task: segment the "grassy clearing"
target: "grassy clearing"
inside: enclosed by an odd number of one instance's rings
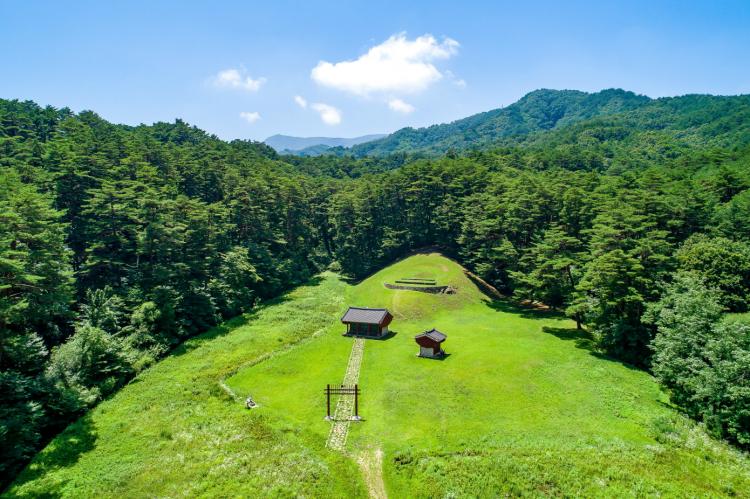
[[[307,339],[330,324],[343,305],[342,296],[345,284],[329,273],[313,285],[300,288],[250,315],[238,318],[188,343],[69,428],[44,449],[4,494],[9,497],[63,496],[67,497],[246,496],[362,496],[364,487],[355,463],[324,448],[324,439],[298,425],[293,425],[260,409],[249,411],[228,396],[218,385],[218,381],[240,366],[250,364]]]
[[[393,497],[482,496],[506,494],[547,495],[642,495],[647,494],[708,496],[750,493],[750,467],[744,456],[710,439],[675,413],[650,375],[592,353],[589,339],[567,319],[542,312],[519,309],[507,303],[489,301],[466,277],[459,265],[437,254],[412,256],[347,289],[346,305],[388,307],[396,318],[391,326],[396,335],[385,341],[367,340],[360,378],[363,394],[361,408],[365,423],[351,425],[348,448],[356,457],[382,450],[386,487]],[[239,392],[258,394],[267,411],[326,436],[324,400],[315,388],[341,380],[352,339],[341,337],[341,326],[336,324],[316,339],[260,365],[244,369],[227,381]],[[441,361],[417,358],[413,335],[434,326],[449,335],[444,348],[451,355]],[[382,285],[405,275],[431,279],[457,288],[456,295],[438,295],[387,289]],[[283,371],[285,392],[276,394],[264,388],[276,381]]]
[[[750,463],[746,456],[711,438],[672,409],[652,378],[646,373],[597,355],[590,348],[591,341],[566,318],[490,300],[471,283],[459,265],[437,254],[419,254],[397,263],[353,287],[327,273],[319,282],[188,344],[80,421],[43,451],[7,494],[32,496],[47,492],[66,496],[293,495],[344,497],[382,496],[384,488],[392,497],[485,496],[746,496],[750,495]],[[331,425],[325,419],[324,385],[342,381],[352,344],[337,321],[347,305],[389,308],[394,315],[391,339],[366,341],[360,376],[362,423],[351,424],[346,455],[323,449]],[[446,333],[448,357],[441,361],[417,358],[413,335],[433,326]],[[404,276],[432,279],[457,289],[455,294],[438,295],[385,288],[383,284]],[[241,397],[251,394],[262,407],[249,412],[223,393],[216,382],[227,376],[226,384]]]

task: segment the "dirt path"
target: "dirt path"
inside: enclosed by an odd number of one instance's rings
[[[347,396],[340,396],[336,405],[333,418],[333,422],[326,445],[333,450],[344,451],[350,423],[353,415],[354,401],[353,397]],[[358,382],[359,375],[365,342],[364,338],[354,338],[351,352],[345,375],[342,384],[348,385],[352,385]]]
[[[366,450],[361,453],[357,459],[357,461],[360,466],[365,482],[367,486],[370,498],[375,499],[387,499],[387,496],[382,474],[382,465],[383,453],[380,448],[375,450]]]

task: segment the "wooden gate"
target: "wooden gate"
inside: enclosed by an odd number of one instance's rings
[[[348,396],[354,396],[354,419],[357,420],[361,419],[358,413],[358,401],[360,390],[358,384],[350,385],[334,385],[328,384],[325,389],[327,413],[326,419],[330,420],[332,419],[331,412],[331,395]]]

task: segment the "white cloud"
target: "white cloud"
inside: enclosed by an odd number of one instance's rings
[[[213,79],[213,82],[216,87],[238,89],[254,92],[258,91],[260,88],[267,80],[262,77],[255,79],[248,75],[244,69],[238,69],[230,68],[219,72]]]
[[[341,123],[342,119],[342,114],[340,110],[334,107],[327,104],[321,103],[314,103],[310,105],[311,108],[319,113],[321,119],[325,124],[330,125],[337,125]]]
[[[452,71],[448,70],[447,69],[444,73],[453,83],[455,85],[460,88],[465,88],[467,84],[465,80],[457,77]]]
[[[356,60],[343,61],[335,63],[322,61],[311,71],[311,78],[320,85],[364,96],[378,92],[392,92],[414,93],[422,91],[443,77],[442,73],[436,68],[432,61],[440,59],[448,59],[457,52],[460,43],[447,37],[439,43],[432,35],[426,34],[413,40],[407,39],[405,34],[401,33],[390,37],[384,42],[371,48]]]
[[[342,112],[337,108],[328,104],[322,103],[310,103],[303,97],[299,95],[295,95],[294,98],[295,103],[302,109],[307,109],[308,107],[317,112],[324,123],[328,125],[337,125],[341,123],[342,119]]]
[[[404,114],[408,114],[415,111],[415,107],[408,103],[398,98],[393,99],[389,100],[388,105],[391,110]]]
[[[248,122],[248,123],[252,124],[256,122],[262,118],[258,112],[240,112],[239,116]]]

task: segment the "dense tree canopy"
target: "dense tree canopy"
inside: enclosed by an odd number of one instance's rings
[[[721,302],[722,294],[718,289],[707,286],[700,274],[683,272],[676,275],[674,281],[667,288],[662,299],[651,306],[651,318],[659,329],[652,346],[655,352],[653,369],[656,376],[670,391],[674,400],[693,416],[704,421],[709,429],[718,436],[724,436],[741,445],[750,445],[750,380],[746,377],[750,369],[750,326],[739,322],[723,320]]]
[[[324,236],[314,217],[320,210],[318,181],[298,173],[290,165],[278,162],[275,152],[262,144],[238,141],[226,143],[180,121],[133,128],[109,124],[90,111],[79,114],[13,101],[0,101],[0,338],[0,390],[3,394],[0,428],[4,444],[0,468],[4,476],[32,454],[37,444],[181,341],[251,307],[258,299],[273,296],[288,287],[306,280],[330,258],[319,243]]]

